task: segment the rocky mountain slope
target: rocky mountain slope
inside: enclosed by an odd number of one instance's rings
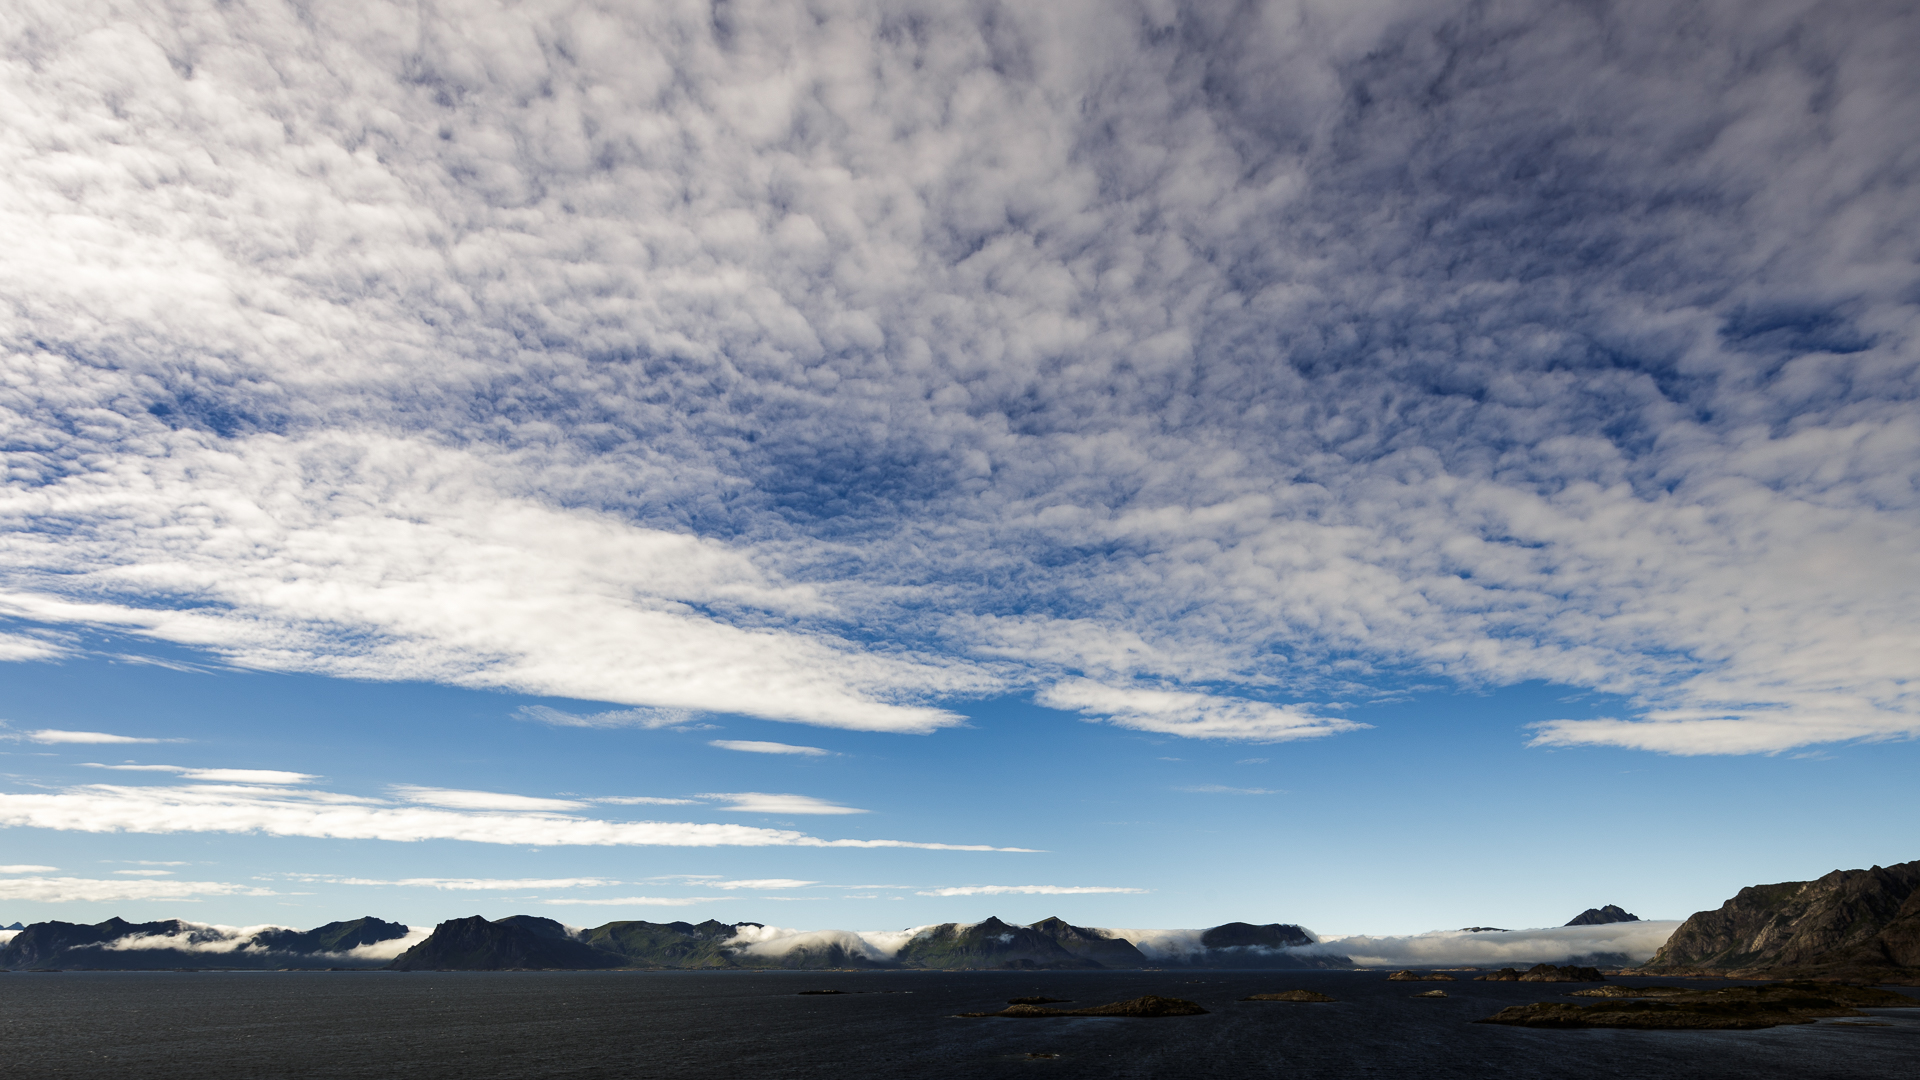
[[[257,969],[361,967],[380,967],[386,958],[359,958],[347,954],[353,948],[404,937],[410,932],[407,926],[370,917],[331,923],[306,932],[274,927],[242,939],[218,928],[172,920],[133,924],[116,917],[97,924],[77,924],[55,921],[35,923],[20,931],[0,952],[0,966],[7,969],[144,970],[202,967]]]
[[[1920,982],[1920,861],[1862,870],[1835,871],[1815,880],[1746,887],[1716,910],[1696,913],[1680,926],[1643,970],[1651,974],[1676,974],[1687,971],[1769,978],[1842,978],[1889,982]]]
[[[394,959],[388,967],[401,971],[438,970],[597,969],[631,966],[626,957],[576,939],[558,921],[532,916],[514,916],[492,921],[478,916],[441,922],[429,937]]]
[[[846,941],[816,940],[783,952],[748,951],[732,943],[743,927],[757,929],[761,924],[616,922],[571,934],[552,920],[518,916],[493,922],[478,917],[448,921],[391,964],[396,970],[631,967],[676,969],[892,967],[926,969],[1133,969],[1160,966],[1295,968],[1352,966],[1344,956],[1295,955],[1287,950],[1313,941],[1299,926],[1228,923],[1201,934],[1199,951],[1155,959],[1127,940],[1103,930],[1075,926],[1055,917],[1024,927],[992,918],[973,924],[950,923],[924,928],[889,954],[867,948],[847,934]]]

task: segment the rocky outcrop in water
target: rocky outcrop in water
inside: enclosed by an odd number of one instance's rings
[[[1240,1000],[1247,1001],[1263,1001],[1305,1003],[1329,1003],[1337,1000],[1319,992],[1304,990],[1290,990],[1270,993],[1254,994]]]
[[[0,966],[9,969],[55,968],[77,970],[162,970],[178,968],[211,968],[253,970],[288,968],[379,967],[384,959],[359,959],[346,954],[353,948],[406,937],[409,927],[368,916],[303,931],[274,927],[243,938],[220,928],[175,919],[133,924],[117,917],[93,925],[54,921],[36,923],[22,929],[0,952]]]
[[[1539,1003],[1509,1007],[1477,1023],[1548,1028],[1727,1029],[1755,1029],[1787,1024],[1807,1023],[1819,1018],[1860,1015],[1858,1007],[1920,1007],[1920,1002],[1895,992],[1862,987],[1804,981],[1695,991],[1681,987],[1608,988],[1607,997],[1629,1000],[1609,1000],[1597,1004]]]
[[[1139,998],[1078,1010],[1059,1010],[1036,1005],[1014,1004],[997,1012],[960,1013],[961,1017],[976,1018],[994,1017],[1007,1018],[1089,1017],[1159,1018],[1207,1014],[1208,1010],[1189,1000],[1151,995]]]
[[[1746,887],[1716,910],[1696,913],[1679,927],[1642,970],[1649,974],[1699,973],[1745,977],[1842,978],[1866,981],[1920,983],[1920,862],[1833,872],[1815,880]]]
[[[1564,925],[1569,926],[1601,925],[1615,923],[1641,921],[1638,916],[1634,915],[1615,905],[1610,904],[1598,909],[1589,908]]]
[[[1423,974],[1411,970],[1403,969],[1387,976],[1389,981],[1457,981],[1454,976],[1438,972]]]

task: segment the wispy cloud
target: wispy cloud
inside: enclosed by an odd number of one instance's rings
[[[1139,888],[1094,886],[1018,885],[972,885],[945,887],[919,891],[917,895],[936,897],[995,895],[1071,895],[1094,894],[1144,894],[1151,890]]]
[[[34,864],[10,864],[8,865],[0,865],[0,874],[36,874],[57,872],[58,867]]]
[[[55,904],[119,902],[151,900],[191,900],[205,897],[242,896],[260,897],[278,895],[272,890],[257,886],[222,882],[139,879],[134,880],[31,876],[0,879],[0,900]]]
[[[519,707],[515,714],[518,718],[557,726],[595,728],[631,727],[645,729],[655,729],[687,725],[695,714],[685,709],[641,708],[602,712],[584,715],[571,714],[551,707],[535,705]]]
[[[612,821],[581,817],[551,810],[447,809],[423,805],[391,806],[363,797],[319,791],[230,785],[135,787],[84,785],[53,793],[0,793],[0,824],[71,831],[140,833],[215,832],[408,841],[435,839],[526,846],[771,846],[921,849],[967,851],[1027,851],[1016,847],[875,839],[826,839],[791,830],[731,824],[646,821]],[[771,813],[849,813],[851,808],[805,809],[832,806],[803,796],[765,796]],[[746,800],[753,792],[727,798]]]
[[[845,806],[811,796],[754,792],[712,793],[701,797],[726,802],[725,810],[780,815],[839,815],[868,813],[863,809]]]
[[[282,770],[201,768],[194,768],[168,765],[112,764],[85,762],[83,767],[122,771],[170,773],[186,779],[217,783],[266,784],[305,784],[320,778],[316,775]]]
[[[831,751],[816,747],[766,741],[738,740],[711,740],[709,745],[719,748],[736,751],[765,754],[815,756],[831,756]]]
[[[732,899],[727,897],[661,897],[631,896],[612,898],[557,898],[543,899],[536,902],[548,905],[564,905],[626,907],[684,907]]]
[[[1259,702],[1163,688],[1106,685],[1081,678],[1058,683],[1036,694],[1036,701],[1049,707],[1074,711],[1124,727],[1186,737],[1272,742],[1322,736],[1361,729],[1369,726],[1338,718],[1317,716],[1300,709]]]
[[[21,732],[19,736],[27,741],[43,744],[86,744],[99,745],[126,744],[149,744],[172,740],[127,736],[99,732],[50,729]]]
[[[514,878],[510,879],[417,877],[413,878],[381,879],[331,875],[287,874],[288,878],[301,881],[356,886],[372,886],[426,888],[448,891],[517,891],[553,889],[603,887],[624,884],[617,880],[587,877],[565,878]]]
[[[494,810],[532,812],[546,811],[559,812],[583,809],[587,804],[579,800],[527,796],[514,794],[405,785],[394,785],[392,789],[396,797],[408,802],[464,810]]]
[[[731,890],[782,890],[809,887],[820,883],[816,881],[782,878],[766,878],[762,879],[751,879],[702,881],[700,886]]]

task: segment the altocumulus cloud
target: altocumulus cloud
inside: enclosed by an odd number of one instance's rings
[[[950,702],[1026,690],[1079,715],[1170,735],[1274,741],[1348,731],[1330,704],[1408,678],[1484,685],[1543,679],[1625,694],[1637,712],[1539,727],[1542,745],[1623,745],[1677,753],[1744,752],[1920,732],[1911,645],[1920,631],[1915,172],[1906,135],[1920,127],[1920,19],[1908,5],[1315,2],[1010,8],[961,0],[628,6],[386,3],[138,8],[84,0],[22,7],[10,24],[0,220],[0,424],[9,464],[0,521],[0,660],[56,657],[88,625],[185,644],[251,667],[496,687],[625,707],[542,722],[645,726],[708,711],[873,731],[929,732],[961,721]]]

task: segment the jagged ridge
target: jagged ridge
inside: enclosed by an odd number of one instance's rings
[[[1834,871],[1816,880],[1746,887],[1716,910],[1696,913],[1679,927],[1643,970],[1662,974],[1688,970],[1767,977],[1839,977],[1909,981],[1920,979],[1920,861],[1862,870]]]

